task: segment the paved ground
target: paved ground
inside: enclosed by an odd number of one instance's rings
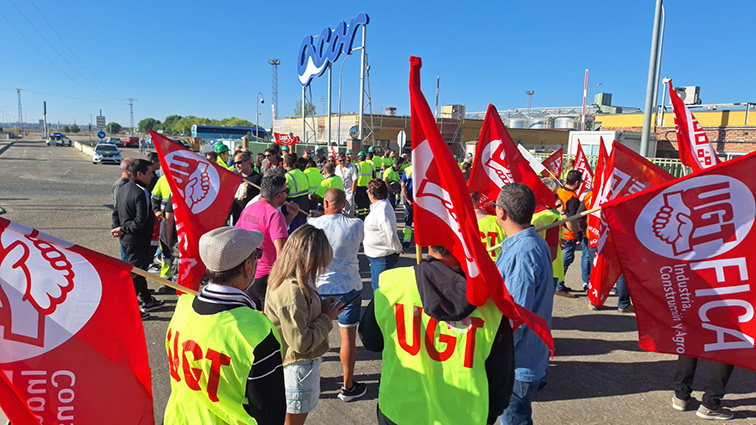
[[[638,348],[635,317],[609,309],[597,312],[589,310],[587,300],[583,294],[577,299],[556,298],[552,328],[557,352],[551,363],[548,387],[539,393],[533,407],[535,423],[556,424],[688,424],[698,421],[694,412],[679,413],[670,407],[672,377],[675,357],[642,351]],[[0,142],[0,212],[4,217],[112,256],[118,256],[118,243],[109,236],[112,199],[109,191],[121,172],[115,165],[93,165],[90,158],[72,148],[48,147],[36,140],[4,141]],[[338,356],[338,334],[335,330],[331,335],[332,349],[323,357],[321,402],[308,420],[308,424],[374,424],[378,383],[381,367],[380,356],[358,348],[357,379],[369,384],[369,391],[363,400],[345,404],[336,398],[340,384],[341,367]],[[144,325],[152,372],[156,422],[160,423],[170,391],[167,359],[164,347],[164,338],[176,297],[162,296],[168,308],[154,314]],[[736,424],[756,424],[756,376],[754,372],[738,368],[733,374],[724,403],[736,412]],[[366,259],[360,254],[365,299],[370,296],[369,269]],[[567,284],[574,288],[579,288],[579,263],[568,271]],[[693,396],[700,400],[707,365],[703,361]],[[400,265],[412,265],[413,257],[407,253]],[[136,149],[127,149],[123,155],[141,157]],[[616,306],[616,299],[609,299],[607,306]]]

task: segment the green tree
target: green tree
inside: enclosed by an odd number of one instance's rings
[[[179,115],[171,115],[166,117],[162,124],[162,128],[166,133],[170,134],[174,134],[176,133],[175,129],[176,125],[183,117]]]
[[[75,133],[77,133],[81,131],[78,125],[77,124],[73,124],[70,128],[70,132]]]
[[[316,108],[311,102],[307,102],[306,106],[305,107],[305,116],[314,116],[316,112]],[[301,117],[302,115],[302,104],[301,100],[297,100],[295,107],[295,117]]]
[[[63,128],[63,132],[65,133],[69,133],[70,131],[70,129],[68,125],[65,125]]]
[[[157,128],[161,123],[160,121],[153,118],[146,118],[141,120],[138,124],[138,128],[140,133],[146,133],[150,130],[157,130]]]
[[[112,134],[118,133],[122,131],[122,127],[119,123],[115,122],[111,122],[106,127],[108,131]]]

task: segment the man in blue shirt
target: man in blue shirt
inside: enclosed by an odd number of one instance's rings
[[[496,217],[501,227],[507,235],[496,263],[511,296],[516,303],[544,318],[551,325],[554,292],[552,262],[549,247],[530,224],[536,203],[534,193],[525,185],[518,182],[503,187],[496,202]],[[513,334],[515,353],[515,382],[509,405],[500,418],[501,424],[532,424],[532,412],[531,403],[538,389],[539,383],[546,377],[550,352],[545,343],[530,329],[523,324]]]

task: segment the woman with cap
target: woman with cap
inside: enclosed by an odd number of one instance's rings
[[[317,276],[325,271],[333,259],[333,251],[324,231],[306,223],[292,233],[271,271],[265,305],[265,314],[274,323],[282,338],[283,367],[286,398],[286,425],[304,424],[307,416],[316,406],[320,395],[320,376],[319,367],[322,355],[329,350],[328,337],[334,321],[346,305],[332,296],[322,301],[315,287]]]

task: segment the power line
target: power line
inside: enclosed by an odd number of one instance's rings
[[[28,23],[49,46],[60,58],[84,80],[90,85],[95,88],[93,83],[75,67],[69,62],[67,58],[62,55],[57,49],[37,27],[18,7],[12,0],[8,0],[10,3],[16,10]],[[99,94],[95,93],[90,90],[90,92],[98,96],[102,96],[104,92]],[[107,95],[102,97],[108,97]]]
[[[47,24],[48,26],[71,54],[82,66],[103,89],[108,93],[115,98],[118,96],[107,88],[96,76],[83,62],[68,45],[65,41],[55,29],[55,26],[50,23],[47,19],[43,13],[33,0],[29,0],[34,7],[42,18]]]

